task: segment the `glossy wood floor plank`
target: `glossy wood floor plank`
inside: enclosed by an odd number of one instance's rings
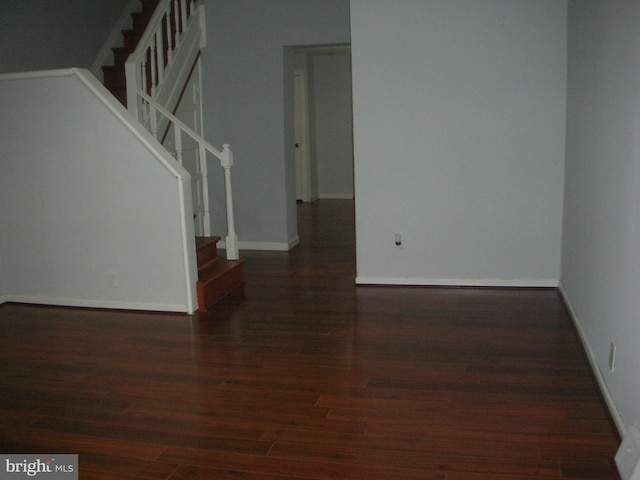
[[[183,480],[218,479],[276,480],[344,480],[367,479],[488,480],[615,479],[609,461],[619,444],[580,347],[573,326],[556,291],[549,289],[476,289],[355,286],[354,214],[352,201],[326,200],[298,206],[301,244],[289,252],[244,252],[246,287],[205,314],[194,316],[4,305],[0,309],[0,451],[7,453],[79,453],[80,478],[94,480],[134,479]]]

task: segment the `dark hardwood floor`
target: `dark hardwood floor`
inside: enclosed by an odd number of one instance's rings
[[[196,316],[39,307],[9,304],[0,307],[0,453],[78,453],[81,479],[169,479],[174,480],[229,479],[407,479],[460,480],[615,479],[609,460],[619,445],[564,306],[555,290],[409,288],[355,287],[353,208],[351,201],[326,200],[299,206],[301,244],[290,252],[243,252],[247,284],[243,295],[232,296],[206,314]]]

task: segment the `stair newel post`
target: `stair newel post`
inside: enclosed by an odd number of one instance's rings
[[[235,226],[233,208],[233,204],[231,178],[231,168],[233,164],[233,155],[229,144],[224,144],[221,157],[221,165],[224,169],[225,183],[227,225],[228,230],[226,238],[227,259],[231,260],[235,260],[239,259],[238,240],[235,230]]]
[[[207,159],[207,151],[203,143],[199,143],[199,169],[201,176],[201,186],[203,206],[203,222],[204,236],[211,236],[211,226],[209,202],[208,174]]]
[[[164,61],[163,42],[162,29],[161,28],[156,31],[154,36],[155,40],[155,49],[156,57],[155,62],[157,70],[157,79],[156,84],[161,84],[164,79]]]

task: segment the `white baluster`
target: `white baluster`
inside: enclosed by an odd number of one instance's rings
[[[231,179],[231,168],[233,164],[233,155],[228,144],[223,145],[221,164],[224,169],[225,183],[226,208],[227,220],[227,228],[228,230],[226,240],[227,258],[230,260],[235,260],[239,258],[238,239],[235,230],[235,226],[233,208],[233,201]]]
[[[150,124],[150,116],[151,108],[149,103],[142,99],[142,100],[139,101],[140,107],[139,111],[140,113],[141,118],[139,118],[139,121],[145,126]]]
[[[199,152],[198,157],[199,169],[201,176],[201,186],[203,206],[203,220],[204,236],[211,236],[211,224],[209,202],[208,175],[208,171],[206,158],[207,152],[205,146],[199,141]]]
[[[180,127],[174,123],[173,125],[174,131],[175,149],[176,155],[176,159],[181,166],[183,159],[182,138],[182,133]]]
[[[143,91],[147,93],[147,60],[146,55],[142,57],[141,66],[141,76],[142,80],[141,85]]]
[[[161,85],[164,79],[164,48],[162,30],[160,27],[155,33],[156,52],[157,72],[158,77],[157,82],[158,86]]]
[[[155,42],[152,41],[150,48],[150,60],[149,58],[151,69],[151,87],[150,96],[155,98],[157,79],[156,53],[156,47]]]
[[[159,138],[158,137],[157,112],[155,106],[150,103],[149,104],[150,122],[150,126],[151,132],[155,138]]]
[[[175,39],[175,47],[177,48],[180,44],[181,35],[180,34],[180,21],[179,4],[178,0],[173,0],[173,13],[174,17]]]

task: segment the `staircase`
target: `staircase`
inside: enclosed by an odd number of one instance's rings
[[[123,46],[112,48],[114,61],[113,65],[102,66],[105,87],[126,107],[127,103],[126,85],[125,64],[130,54],[133,53],[153,14],[158,4],[158,0],[141,0],[142,11],[131,13],[132,21],[132,29],[122,30]]]
[[[205,312],[225,297],[242,287],[245,283],[243,272],[243,260],[227,260],[218,256],[217,244],[221,237],[195,237],[198,274],[196,286],[199,312]],[[114,60],[112,65],[101,66],[105,87],[127,108],[127,93],[126,62],[135,50],[158,6],[160,0],[140,0],[141,11],[131,12],[131,28],[123,29],[121,46],[111,48]],[[175,46],[174,35],[184,29],[183,17],[191,12],[190,3],[182,3],[188,8],[183,8],[183,14],[176,14],[176,9],[162,21],[167,33],[161,43],[164,51],[160,56],[163,68],[171,56],[169,50],[169,42]],[[153,70],[149,63],[145,71],[144,91],[150,91],[157,80],[153,78],[157,70]],[[227,161],[222,163],[228,172],[232,162],[230,152],[225,152]],[[227,237],[227,244],[236,245],[235,236]],[[232,200],[227,198],[229,204]],[[237,249],[235,254],[237,259]]]
[[[221,237],[196,237],[196,249],[199,279],[196,285],[199,311],[204,312],[224,298],[242,287],[245,283],[243,275],[243,266],[244,260],[225,260],[219,257],[217,251],[217,243]]]

